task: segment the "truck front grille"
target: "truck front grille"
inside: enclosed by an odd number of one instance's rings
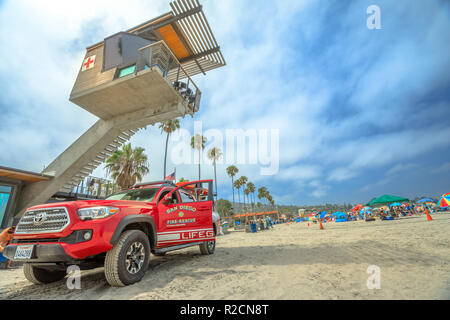
[[[15,234],[31,234],[46,233],[59,232],[69,225],[70,221],[69,215],[65,207],[59,207],[55,208],[48,208],[32,210],[27,211],[22,218],[19,223],[16,229]]]

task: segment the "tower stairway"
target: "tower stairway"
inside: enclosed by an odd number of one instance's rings
[[[100,119],[69,147],[52,162],[42,173],[54,177],[50,180],[39,182],[24,186],[16,208],[16,216],[22,214],[28,207],[44,203],[58,191],[71,192],[79,183],[99,166],[103,164],[110,155],[124,144],[141,129],[154,124],[179,117],[183,117],[187,114],[192,114],[192,108],[183,96],[178,93],[175,89],[171,88],[176,99],[156,108],[150,107],[116,116],[107,120]]]

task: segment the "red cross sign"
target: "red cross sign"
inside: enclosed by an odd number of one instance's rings
[[[82,70],[80,71],[85,71],[93,68],[95,64],[95,60],[96,56],[94,55],[85,59],[82,66]]]

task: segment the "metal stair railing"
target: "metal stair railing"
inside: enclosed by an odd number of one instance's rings
[[[89,161],[84,165],[83,164],[82,168],[58,191],[68,193],[74,193],[74,191],[86,177],[87,177],[108,158],[112,155],[115,150],[116,150],[128,141],[139,129],[132,129],[127,132],[123,132],[118,135],[113,141],[106,146],[104,150],[100,151],[96,156],[96,158]],[[110,150],[106,149],[110,146]],[[103,157],[103,161],[99,160]]]
[[[201,91],[182,66],[178,59],[164,41],[159,41],[139,49],[139,57],[136,63],[135,73],[136,75],[140,72],[148,68],[160,72],[163,77],[167,79],[178,93],[188,104],[192,112],[197,112],[199,109],[201,97]],[[168,71],[177,70],[176,75],[170,76]],[[186,83],[179,83],[183,79],[187,79]]]

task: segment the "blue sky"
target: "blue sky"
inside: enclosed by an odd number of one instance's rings
[[[230,0],[226,1],[202,1],[205,12],[227,62],[227,66],[194,78],[203,92],[201,109],[194,119],[203,121],[203,129],[280,129],[280,172],[275,176],[260,176],[258,166],[240,166],[240,174],[245,175],[259,187],[263,185],[269,188],[276,202],[288,204],[350,203],[364,202],[385,193],[409,197],[419,195],[438,196],[450,190],[450,7],[448,1],[259,1]],[[125,30],[169,10],[168,1],[14,1],[0,1],[0,113],[0,165],[35,171],[40,171],[96,121],[96,117],[69,102],[68,98],[87,46],[121,30]],[[134,137],[131,142],[146,149],[150,159],[150,173],[146,180],[160,179],[163,162],[164,138],[156,127],[150,127]],[[366,8],[373,3],[381,8],[381,30],[368,30]],[[231,183],[225,172],[226,164],[218,167],[219,194],[227,199],[231,197]],[[177,176],[194,179],[196,175],[196,166],[177,166]],[[202,168],[202,177],[212,177],[212,167],[206,163]],[[192,131],[193,119],[187,118],[181,121],[182,127]],[[96,176],[105,176],[103,170],[97,169]]]

